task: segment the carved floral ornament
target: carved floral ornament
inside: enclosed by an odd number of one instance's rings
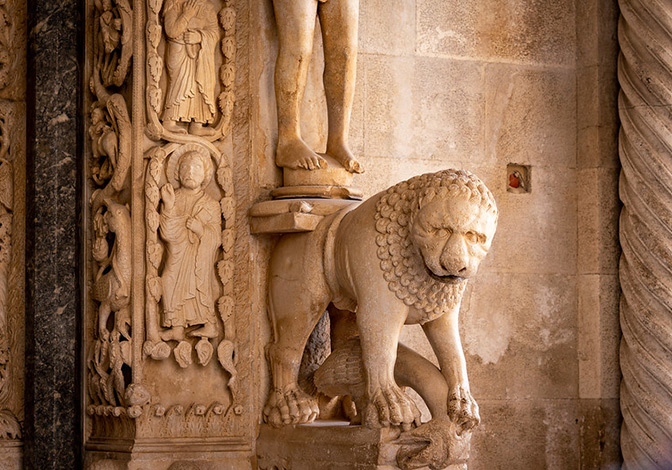
[[[91,108],[91,178],[92,256],[95,270],[91,295],[97,307],[95,339],[89,349],[89,415],[138,417],[152,399],[142,384],[141,361],[174,359],[181,368],[207,366],[216,352],[233,399],[229,407],[239,414],[243,411],[237,402],[233,312],[233,260],[235,204],[232,173],[225,150],[234,99],[235,13],[232,1],[222,2],[218,10],[212,0],[147,0],[147,99],[148,121],[144,129],[150,140],[142,157],[145,177],[142,196],[134,195],[129,177],[132,160],[136,159],[130,136],[133,128],[125,96],[130,63],[133,12],[125,0],[104,0],[95,4],[93,52],[94,56],[91,89],[96,99]],[[132,232],[145,230],[145,310],[132,311],[133,249]],[[194,405],[194,416],[222,414],[221,403],[210,406]],[[134,227],[133,210],[144,204],[144,224]],[[167,412],[157,404],[152,416],[163,417]]]

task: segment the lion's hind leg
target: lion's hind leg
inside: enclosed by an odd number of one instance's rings
[[[302,424],[309,423],[315,420],[319,414],[317,399],[303,391],[298,384],[299,369],[306,342],[319,317],[310,310],[299,309],[294,311],[296,316],[291,319],[284,317],[276,320],[276,337],[274,342],[269,346],[268,355],[272,373],[272,389],[263,411],[264,420],[275,427],[291,424]],[[324,311],[327,301],[318,310]]]
[[[294,243],[286,243],[277,247],[271,262],[271,275],[269,289],[269,303],[274,331],[274,342],[269,346],[268,354],[272,375],[272,388],[263,412],[264,420],[275,427],[291,424],[300,424],[312,422],[317,418],[319,411],[317,400],[302,390],[298,384],[298,375],[304,349],[308,338],[330,301],[330,292],[318,271],[319,266],[310,266],[314,269],[304,269],[301,257],[296,255],[307,251],[304,244],[299,251],[294,238],[290,240]]]

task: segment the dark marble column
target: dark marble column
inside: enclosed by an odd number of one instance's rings
[[[79,30],[81,23],[79,0],[28,0],[28,72],[27,111],[28,131],[26,263],[27,296],[26,314],[26,394],[25,433],[25,468],[46,470],[79,468],[81,449],[79,374],[79,295],[77,270],[79,253],[78,160],[79,151],[78,130],[81,126],[78,107],[80,85],[78,51]]]

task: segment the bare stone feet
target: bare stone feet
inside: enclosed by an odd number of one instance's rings
[[[163,341],[182,341],[185,337],[185,331],[184,327],[173,327],[160,333],[160,336]]]
[[[187,130],[183,127],[182,127],[174,120],[164,120],[163,123],[164,128],[168,131],[171,132],[179,134],[187,134]]]
[[[300,139],[279,141],[276,153],[276,164],[282,168],[314,170],[320,168],[326,168],[327,164],[325,160],[312,150]]]
[[[190,336],[196,337],[207,338],[213,338],[217,336],[217,329],[214,323],[207,323],[201,327],[191,332],[190,331]]]
[[[413,425],[419,426],[421,414],[413,401],[396,385],[388,385],[387,387],[379,388],[368,398],[368,402],[363,411],[363,422],[366,427],[373,428],[378,428],[387,427],[391,425],[397,426],[401,426],[403,430],[407,430],[411,429]]]
[[[204,124],[197,122],[191,122],[189,126],[189,133],[193,135],[206,137],[215,135],[216,131],[214,128],[206,126]]]
[[[298,384],[291,384],[281,389],[276,389],[272,390],[263,411],[264,421],[275,427],[280,427],[284,425],[297,424],[304,424],[312,422],[316,419],[319,414],[319,410],[317,400],[300,389]]]
[[[355,157],[345,144],[332,144],[327,146],[327,154],[339,162],[348,172],[360,174],[364,172],[364,167]]]

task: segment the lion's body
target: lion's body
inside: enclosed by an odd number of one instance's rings
[[[450,247],[439,250],[443,258],[445,251],[453,258],[469,258],[448,261],[459,267],[441,276],[430,273],[424,255],[435,246],[415,245],[413,224],[418,207],[417,198],[405,197],[406,208],[387,209],[389,204],[401,198],[393,192],[398,185],[372,197],[363,203],[325,217],[313,232],[285,235],[275,248],[270,262],[269,299],[275,339],[269,350],[273,379],[273,390],[264,412],[266,420],[275,426],[312,421],[318,413],[313,400],[298,388],[297,381],[302,352],[308,337],[326,308],[332,303],[336,308],[355,312],[367,382],[365,394],[368,409],[364,409],[365,424],[375,427],[396,424],[409,425],[420,417],[414,405],[395,384],[394,371],[399,337],[403,324],[422,324],[435,351],[450,387],[463,387],[468,394],[465,365],[457,325],[459,305],[467,276],[461,277],[467,266],[472,270],[472,251]],[[461,224],[477,225],[483,217],[479,215]],[[405,217],[404,224],[396,224],[396,216]]]

